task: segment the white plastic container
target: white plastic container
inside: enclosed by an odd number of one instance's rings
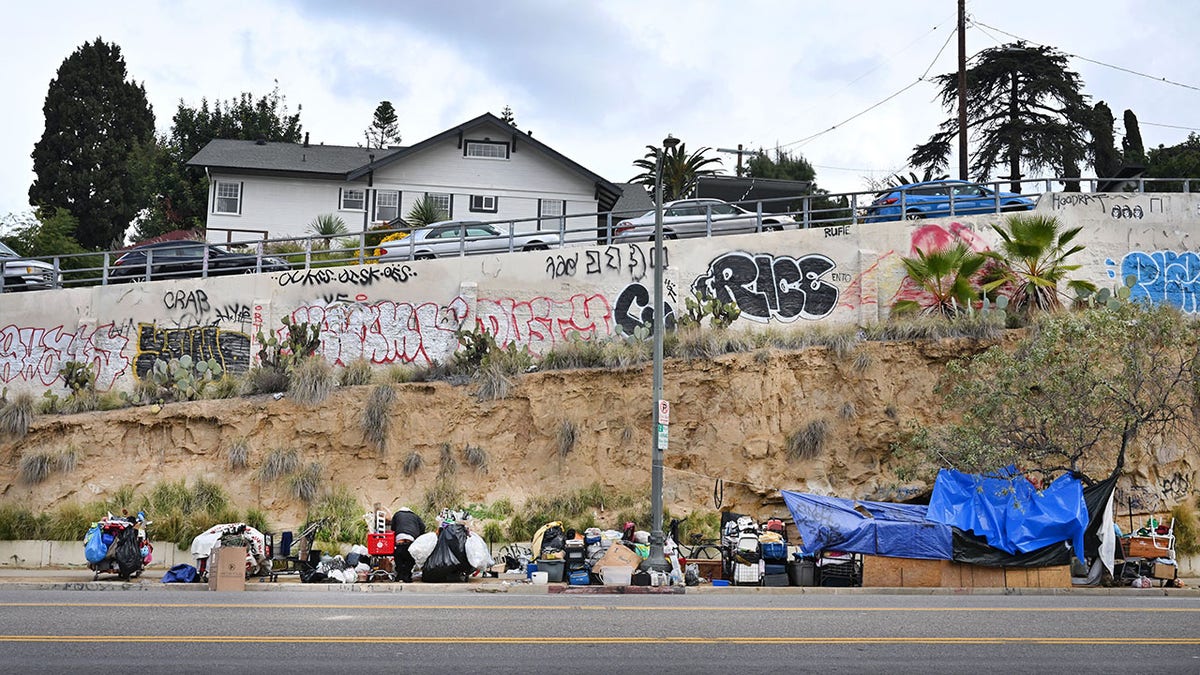
[[[629,566],[605,566],[602,571],[602,577],[605,586],[626,586],[630,585],[633,571],[633,567]]]
[[[534,585],[544,585],[548,583],[548,572],[542,571],[532,572],[531,580]]]

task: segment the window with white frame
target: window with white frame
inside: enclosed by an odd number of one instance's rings
[[[390,221],[396,219],[399,215],[400,192],[396,190],[378,190],[376,193],[375,208],[375,215],[374,219],[377,221]]]
[[[565,213],[565,200],[553,200],[541,199],[539,202],[539,216],[538,229],[558,229],[561,218]]]
[[[358,188],[341,188],[340,210],[348,210],[361,211],[365,210],[366,201],[365,190]]]
[[[473,212],[477,212],[496,213],[498,209],[497,204],[497,197],[490,195],[471,195],[470,200],[470,206],[469,210]]]
[[[242,183],[218,181],[215,183],[213,213],[218,214],[241,214],[241,199]]]
[[[442,211],[447,219],[453,217],[452,208],[452,201],[450,193],[426,193],[424,198]]]
[[[504,160],[509,159],[509,145],[505,142],[496,142],[486,140],[482,141],[466,141],[464,145],[464,156],[469,158],[486,159],[497,159]]]

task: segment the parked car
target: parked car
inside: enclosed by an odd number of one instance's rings
[[[682,237],[703,237],[709,233],[718,234],[748,233],[758,231],[758,213],[717,199],[687,199],[663,203],[663,238],[672,239]],[[643,241],[653,241],[656,217],[656,211],[650,211],[636,218],[621,221],[614,226],[613,241],[617,243]],[[795,226],[795,221],[790,215],[763,213],[762,220],[762,230],[778,230]]]
[[[1025,210],[1032,210],[1036,205],[1036,200],[1009,192],[1000,192],[961,180],[939,180],[903,185],[878,194],[875,200],[867,207],[864,222],[878,222],[953,215],[967,215]]]
[[[543,250],[560,245],[560,237],[556,232],[513,232],[511,238],[508,231],[480,221],[439,221],[415,230],[407,237],[382,243],[379,247],[383,252],[379,258],[380,262],[477,254],[516,251]]]
[[[42,260],[24,259],[14,251],[0,241],[0,268],[3,278],[3,285],[0,289],[4,292],[54,288],[59,285],[59,276],[53,265]]]
[[[232,252],[223,247],[200,241],[181,241],[177,240],[153,243],[133,247],[115,261],[108,274],[112,281],[140,281],[247,273],[284,271],[290,268],[287,262],[275,257],[262,256],[260,268],[258,255]],[[206,250],[208,257],[206,274],[204,260]],[[151,269],[147,275],[147,263]]]

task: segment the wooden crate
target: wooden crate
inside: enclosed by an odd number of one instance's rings
[[[1148,558],[1171,557],[1171,551],[1168,537],[1130,537],[1121,539],[1122,548],[1126,558]]]

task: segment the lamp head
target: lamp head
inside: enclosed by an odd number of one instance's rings
[[[673,137],[673,136],[669,134],[663,141],[663,145],[664,149],[668,150],[673,148],[679,143],[679,139]]]

